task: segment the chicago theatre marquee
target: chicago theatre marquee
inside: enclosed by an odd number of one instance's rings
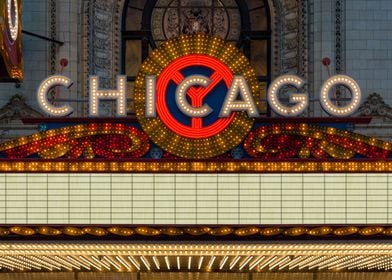
[[[22,2],[17,0],[0,1],[1,23],[1,77],[3,81],[14,82],[23,90],[33,84],[37,87],[18,99],[2,107],[4,112],[22,111],[18,129],[27,133],[0,142],[0,279],[295,279],[390,279],[392,266],[392,227],[389,220],[390,186],[392,166],[392,143],[365,131],[375,121],[372,114],[374,95],[368,97],[357,80],[344,72],[343,29],[340,19],[344,7],[336,0],[336,50],[333,58],[313,58],[308,1],[226,0],[84,1],[79,11],[78,60],[73,62],[57,55],[67,44],[56,39],[56,20],[51,20],[51,36],[47,37],[23,29],[24,36],[33,36],[49,42],[47,65],[61,58],[61,70],[48,71],[34,84],[30,58],[22,52]],[[328,74],[318,85],[311,63],[319,63]],[[53,16],[61,17],[63,12],[59,6]],[[384,116],[391,108],[383,102]],[[57,1],[49,1],[53,12]],[[66,67],[75,68],[75,76]]]

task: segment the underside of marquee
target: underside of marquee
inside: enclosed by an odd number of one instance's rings
[[[183,272],[192,273],[255,273],[282,272],[290,273],[299,272],[359,272],[372,271],[383,272],[392,270],[392,244],[389,238],[392,229],[383,226],[349,227],[254,227],[152,227],[143,226],[137,227],[70,227],[25,227],[16,226],[1,229],[3,238],[0,244],[0,271],[10,273],[37,272],[78,272],[154,273]]]

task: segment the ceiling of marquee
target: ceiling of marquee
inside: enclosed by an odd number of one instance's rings
[[[243,273],[274,272],[323,272],[366,271],[390,271],[392,267],[392,243],[388,241],[377,241],[327,242],[323,241],[249,242],[183,242],[176,244],[172,242],[165,242],[157,243],[151,242],[131,243],[122,241],[118,242],[88,242],[84,241],[28,242],[17,241],[0,243],[0,272],[125,272],[158,273],[167,272],[208,272]]]

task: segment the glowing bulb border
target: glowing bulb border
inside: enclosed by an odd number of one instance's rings
[[[302,173],[325,172],[392,172],[392,160],[389,159],[392,151],[392,143],[386,142],[346,131],[342,131],[329,127],[317,127],[305,124],[285,124],[262,127],[251,132],[245,143],[245,149],[254,159],[239,162],[230,158],[201,160],[190,160],[169,157],[158,161],[140,158],[149,151],[149,142],[146,134],[132,127],[128,127],[123,124],[93,124],[86,125],[79,125],[72,127],[66,127],[56,130],[52,130],[24,137],[0,144],[0,153],[11,156],[0,160],[0,172],[68,172],[72,173],[105,172],[138,172],[142,173],[149,172],[226,172],[230,173],[245,172],[262,172],[275,173],[298,172]],[[294,161],[284,157],[273,160],[264,158],[256,153],[264,152],[258,148],[260,140],[269,134],[274,135],[300,135],[304,137],[311,136],[323,145],[340,143],[341,147],[333,146],[325,151],[335,158],[346,158],[342,160],[330,160],[320,153],[319,158],[311,159],[301,156]],[[131,150],[118,151],[122,153],[132,153],[120,161],[114,160],[120,156],[104,152],[99,154],[107,159],[95,160],[94,149],[88,139],[97,135],[117,134],[129,136],[135,144]],[[350,149],[354,149],[355,153],[367,155],[370,159],[351,159]],[[99,142],[96,147],[105,148],[105,139],[98,138]],[[43,159],[27,158],[39,154]],[[63,157],[68,154],[73,161]],[[80,154],[83,154],[85,158],[78,160]],[[75,150],[71,147],[79,147]]]
[[[196,85],[206,87],[211,83],[211,80],[203,76],[199,75],[192,75],[183,80],[178,86],[176,92],[176,102],[181,112],[186,115],[190,117],[200,118],[205,117],[210,113],[211,113],[212,109],[206,104],[199,108],[194,108],[187,102],[186,98],[187,90],[191,87]]]
[[[146,76],[153,75],[158,75],[174,60],[181,57],[192,54],[208,55],[219,60],[229,68],[233,74],[243,74],[246,79],[253,94],[257,106],[260,106],[261,94],[260,86],[254,70],[244,55],[232,45],[219,38],[200,34],[192,36],[190,35],[184,35],[164,43],[150,54],[141,67],[135,82],[135,87],[134,91],[136,115],[141,125],[153,142],[171,154],[190,159],[202,159],[211,158],[222,154],[241,143],[252,127],[254,120],[248,117],[247,112],[235,112],[235,117],[227,128],[218,134],[211,137],[196,139],[192,139],[181,136],[168,129],[166,125],[158,118],[146,118],[145,114],[146,110]]]
[[[90,97],[89,112],[90,116],[95,117],[99,116],[99,100],[117,100],[117,106],[116,115],[121,117],[127,115],[125,108],[126,108],[125,104],[126,102],[127,80],[126,76],[120,75],[117,78],[117,89],[110,90],[104,89],[99,89],[99,76],[90,76],[90,82],[89,80],[90,88]]]
[[[296,116],[304,112],[308,105],[308,95],[303,93],[299,94],[290,94],[290,102],[297,103],[296,105],[290,106],[286,106],[282,104],[279,100],[279,92],[282,87],[289,85],[294,86],[298,89],[302,87],[306,83],[303,79],[297,76],[293,75],[283,75],[274,80],[269,87],[268,92],[268,102],[271,107],[274,111],[280,115],[288,117],[291,116]]]
[[[7,31],[8,29],[10,39],[14,42],[18,39],[19,30],[20,26],[18,12],[19,14],[19,7],[18,0],[6,0],[6,4],[7,24]],[[15,18],[13,20],[12,15],[12,8],[14,8],[15,12],[14,14]],[[12,6],[12,2],[14,3],[13,7]],[[14,21],[15,19],[15,23],[14,25]]]
[[[320,103],[323,109],[329,114],[341,117],[349,116],[353,114],[360,107],[362,94],[360,87],[356,81],[350,77],[345,75],[337,75],[330,78],[323,83],[321,90],[320,99]],[[350,91],[352,95],[351,103],[343,107],[338,106],[333,104],[329,98],[329,94],[332,88],[332,87],[340,85],[347,87]]]
[[[49,103],[47,95],[51,89],[57,86],[64,86],[69,89],[73,84],[72,80],[65,76],[61,75],[53,75],[46,78],[40,85],[37,92],[37,100],[41,110],[51,115],[58,117],[62,117],[70,115],[74,111],[69,105],[65,105],[58,107],[53,106]]]

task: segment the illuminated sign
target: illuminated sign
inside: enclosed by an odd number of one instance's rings
[[[201,122],[215,112],[220,114],[215,114],[218,119],[227,118],[216,122],[229,124],[227,119],[232,117],[232,112],[246,112],[249,117],[259,117],[257,106],[260,102],[259,89],[255,82],[256,77],[254,71],[245,57],[231,45],[216,38],[213,43],[219,44],[229,53],[234,53],[239,59],[236,63],[244,65],[240,72],[248,71],[247,77],[240,73],[234,73],[234,68],[227,65],[222,57],[222,52],[215,56],[207,53],[191,53],[183,52],[181,56],[175,57],[153,72],[160,72],[146,75],[143,71],[143,67],[148,68],[150,63],[148,59],[143,65],[140,74],[144,80],[142,92],[144,96],[144,118],[159,118],[169,127],[176,132],[190,138],[206,138],[206,134],[199,131],[201,127],[186,128],[177,122],[170,112],[171,107],[176,106],[180,113],[187,117],[192,118],[192,123]],[[361,100],[361,89],[354,79],[345,75],[337,75],[331,77],[322,85],[320,97],[320,101],[323,109],[332,116],[342,117],[352,115],[359,107]],[[282,104],[279,98],[279,93],[282,88],[292,86],[299,90],[307,83],[300,77],[293,75],[283,75],[273,81],[268,90],[267,100],[272,109],[281,116],[299,116],[308,108],[308,95],[304,93],[290,94],[290,106]],[[126,76],[117,76],[117,82],[118,88],[113,90],[98,90],[99,78],[93,75],[90,79],[90,107],[89,114],[94,117],[98,116],[98,108],[99,100],[108,99],[117,101],[117,116],[126,116]],[[73,109],[69,106],[55,107],[47,100],[47,93],[55,86],[72,87],[72,82],[67,76],[55,75],[49,77],[42,82],[38,91],[38,101],[43,111],[52,116],[66,116],[72,113]],[[331,90],[337,86],[344,86],[351,91],[352,99],[348,105],[342,107],[333,103],[330,97]],[[221,99],[221,108],[212,109],[210,105],[204,103],[204,99]],[[150,58],[153,62],[155,57],[163,58],[166,54],[163,48],[158,48]],[[208,129],[208,134],[215,133],[215,129]],[[173,44],[174,40],[166,43]],[[216,125],[222,129],[223,125]]]
[[[21,0],[0,0],[0,17],[4,19],[0,25],[0,81],[8,81],[17,82],[21,81],[23,77],[22,66],[21,32],[21,15],[22,5]]]
[[[348,122],[366,122],[370,119],[341,119],[356,111],[361,101],[361,91],[357,83],[350,77],[343,75],[334,76],[325,81],[320,91],[320,101],[323,108],[331,115],[339,118],[324,118],[317,120],[306,118],[287,118],[300,115],[308,106],[308,95],[300,92],[306,82],[302,78],[291,75],[284,75],[273,81],[266,92],[261,89],[254,70],[243,53],[231,44],[215,37],[198,34],[179,37],[164,43],[145,60],[135,81],[134,96],[136,119],[126,117],[126,76],[118,76],[116,89],[99,89],[99,77],[90,77],[90,94],[89,113],[92,118],[63,118],[74,111],[69,105],[54,105],[46,98],[50,89],[56,86],[71,87],[73,82],[67,77],[59,75],[49,77],[39,86],[37,97],[42,110],[57,119],[29,120],[40,125],[42,132],[0,144],[0,170],[12,172],[18,171],[90,172],[287,172],[326,172],[330,171],[361,172],[383,172],[392,170],[391,152],[392,144],[348,131]],[[118,118],[98,118],[100,100],[116,100]],[[332,100],[331,93],[336,86],[343,86],[351,92],[352,97],[344,107]],[[260,115],[265,97],[273,110],[284,118],[265,118]],[[288,87],[299,93],[290,93],[290,102],[285,104],[279,99],[279,93]]]
[[[337,117],[349,116],[355,112],[359,108],[361,100],[361,91],[359,85],[350,77],[343,75],[337,75],[328,79],[323,85],[321,89],[321,97],[320,101],[323,109],[332,116],[339,116]],[[291,106],[286,106],[280,103],[278,95],[280,89],[285,86],[295,86],[296,88],[300,88],[306,83],[301,78],[293,75],[285,75],[275,80],[269,88],[268,93],[268,101],[272,109],[277,113],[283,116],[296,116],[304,112],[308,105],[308,96],[303,93],[292,94],[290,97],[290,102],[297,105]],[[330,92],[332,88],[339,85],[343,85],[349,89],[352,95],[351,103],[343,107],[338,106],[331,101],[330,96]]]
[[[184,36],[168,42],[153,52],[149,58],[143,63],[136,81],[134,95],[137,118],[143,129],[157,146],[174,155],[185,158],[194,159],[203,159],[218,156],[238,146],[254,126],[254,117],[259,115],[258,110],[260,106],[262,94],[255,72],[246,57],[236,48],[220,39],[212,37],[198,35],[196,36]],[[170,49],[174,50],[172,55],[167,55]]]
[[[186,36],[168,42],[162,47],[155,50],[142,66],[136,83],[135,94],[137,117],[143,129],[154,143],[164,150],[181,157],[195,159],[209,158],[220,155],[234,148],[240,144],[253,127],[254,119],[260,116],[258,110],[261,100],[261,93],[255,72],[243,54],[233,46],[219,39],[198,35],[196,45],[202,46],[209,42],[213,51],[207,51],[203,48],[195,52],[190,52],[186,46],[192,39]],[[360,105],[361,91],[356,82],[348,76],[339,75],[330,78],[323,86],[321,92],[321,103],[327,112],[336,116],[347,116],[353,113]],[[267,98],[272,109],[282,116],[296,116],[302,113],[308,105],[308,98],[306,93],[292,94],[290,98],[291,106],[283,105],[278,98],[280,89],[286,86],[293,86],[299,90],[305,83],[300,77],[285,75],[275,80],[269,88]],[[98,116],[99,101],[103,99],[117,100],[117,116],[126,116],[126,76],[117,76],[117,90],[98,90],[99,78],[93,75],[90,79],[90,116]],[[67,105],[56,107],[47,100],[47,92],[55,86],[71,87],[72,83],[70,79],[64,76],[55,75],[48,78],[42,83],[38,91],[38,100],[42,110],[51,115],[60,117],[69,115],[74,110]],[[351,103],[343,108],[331,103],[329,91],[336,85],[343,85],[350,89],[353,97]],[[178,49],[173,57],[167,57],[167,48]]]

